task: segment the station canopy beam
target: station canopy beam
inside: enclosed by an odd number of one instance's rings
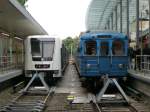
[[[29,13],[23,6],[19,4],[17,0],[0,0],[0,29],[12,34],[21,38],[24,38],[30,35],[46,35],[47,33],[34,19]]]

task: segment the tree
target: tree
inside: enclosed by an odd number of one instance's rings
[[[64,44],[70,55],[71,51],[71,47],[73,43],[73,41],[72,37],[67,37],[67,38],[63,40],[63,44]]]
[[[75,54],[76,53],[79,41],[79,38],[77,37],[73,38],[71,37],[67,37],[67,38],[63,40],[63,43],[67,49],[70,55],[71,53],[71,46],[72,48],[72,53]]]
[[[24,6],[25,4],[28,0],[18,0],[19,3]]]

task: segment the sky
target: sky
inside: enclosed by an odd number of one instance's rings
[[[88,5],[89,5],[91,0],[28,0],[27,4],[27,9],[29,12],[42,27],[47,31],[49,35],[54,36],[60,37],[61,38],[65,38],[69,36],[70,36],[74,37],[79,35],[80,33],[81,32],[86,30],[85,25],[85,19],[87,11]]]

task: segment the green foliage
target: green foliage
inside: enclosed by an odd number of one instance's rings
[[[63,43],[67,49],[70,54],[71,54],[71,46],[72,48],[72,53],[74,54],[76,52],[78,45],[79,42],[79,38],[77,37],[73,38],[71,37],[67,37],[67,38],[63,40]]]
[[[28,0],[18,0],[19,3],[24,6],[25,4]]]

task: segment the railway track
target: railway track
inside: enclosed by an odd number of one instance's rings
[[[0,112],[41,112],[45,109],[46,105],[46,103],[49,97],[51,96],[55,89],[55,87],[52,87],[49,92],[43,91],[45,90],[41,91],[30,91],[26,93],[22,93],[20,94],[16,97],[8,104],[7,105],[2,107],[0,110]]]
[[[135,101],[135,100],[130,103],[122,102],[123,103],[119,102],[117,104],[117,101],[112,101],[116,103],[107,102],[103,102],[105,103],[101,102],[99,103],[95,102],[95,99],[93,102],[93,107],[95,108],[96,112],[150,112],[149,108],[143,104],[142,104],[137,101]]]
[[[72,103],[72,104],[67,101],[67,96],[70,94],[66,93],[62,93],[64,94],[54,94],[53,98],[50,100],[49,101],[47,105],[48,105],[48,106],[45,111],[46,112],[96,112],[94,111],[93,110],[93,106],[89,103],[77,103],[79,104],[75,103]]]
[[[108,101],[104,103],[105,102],[97,103],[96,101],[96,97],[92,95],[91,94],[92,100],[93,112],[150,112],[150,108],[149,110],[148,106],[144,105],[144,104],[143,102],[139,102],[139,101],[132,98],[132,96],[129,96],[129,98],[131,101],[131,103],[129,103],[122,101],[121,102],[115,101],[113,99],[112,103],[110,100],[110,102]],[[79,70],[78,72],[79,69],[76,64],[74,65],[76,69],[78,74],[79,74]],[[135,93],[134,96],[136,96]]]
[[[97,108],[97,112],[137,112],[139,111],[134,108],[130,106],[127,106],[119,104],[120,105],[116,104],[97,104],[96,102],[95,107]]]
[[[148,109],[144,109],[144,108],[140,106],[142,105],[137,105],[138,108],[135,107],[130,105],[124,105],[118,104],[120,105],[116,104],[118,105],[112,104],[108,104],[104,106],[104,105],[97,104],[98,106],[99,107],[95,106],[97,107],[97,112],[149,112],[149,110]]]
[[[142,105],[142,102],[139,102],[132,98],[129,99],[133,99],[132,100],[130,104],[124,103],[113,103],[108,101],[106,102],[97,103],[94,95],[90,95],[92,102],[88,103],[71,103],[67,100],[67,96],[71,94],[72,91],[74,96],[74,94],[76,94],[80,96],[82,89],[81,85],[77,85],[80,81],[77,75],[77,73],[76,69],[74,65],[69,65],[68,69],[65,71],[67,71],[62,80],[61,82],[60,80],[60,84],[57,84],[57,88],[50,88],[52,89],[48,92],[50,93],[44,93],[41,91],[34,91],[30,92],[27,94],[21,94],[18,96],[11,102],[7,105],[0,109],[0,112],[43,112],[41,111],[48,112],[150,112],[150,111],[146,106]],[[52,94],[55,90],[55,94],[52,95]],[[59,91],[58,93],[56,92]]]

